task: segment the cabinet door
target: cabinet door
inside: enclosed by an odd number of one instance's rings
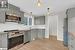
[[[2,48],[2,35],[0,33],[0,48]]]
[[[27,17],[23,17],[21,23],[25,25],[28,25],[28,18]]]
[[[31,36],[30,31],[26,31],[24,34],[24,43],[28,42],[29,41],[30,41]]]
[[[69,33],[68,38],[68,46],[69,50],[72,50],[72,44],[71,35]]]
[[[73,50],[75,50],[75,37],[73,35],[72,37],[72,46]]]
[[[38,38],[38,29],[32,29],[31,32],[31,40],[39,39]]]
[[[8,42],[7,33],[3,33],[1,34],[0,35],[0,48],[4,48],[8,49]]]
[[[45,29],[42,29],[42,37],[45,38]]]
[[[38,37],[39,39],[43,39],[45,36],[45,30],[43,29],[38,29]]]
[[[75,50],[75,37],[73,37],[70,33],[69,35],[69,39],[68,44],[69,50]]]
[[[0,23],[5,23],[5,11],[0,10]]]
[[[69,33],[68,38],[68,45],[70,46],[72,44],[71,35]]]

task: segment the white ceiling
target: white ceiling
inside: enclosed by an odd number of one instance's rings
[[[50,8],[51,12],[59,12],[64,10],[70,7],[71,7],[75,6],[75,0],[41,0],[42,4],[42,6],[40,7],[37,6],[37,0],[8,0],[8,2],[21,8],[21,10],[23,10],[25,12],[33,12],[34,15],[42,15],[47,13],[47,8]]]

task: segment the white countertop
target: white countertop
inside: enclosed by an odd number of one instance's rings
[[[30,28],[32,29],[45,29],[46,28],[45,25],[35,25]]]
[[[0,32],[3,32],[7,30],[24,30],[37,29],[45,29],[45,25],[39,25],[29,26],[25,26],[25,25],[12,22],[8,22],[4,23],[0,23]]]
[[[0,23],[0,32],[2,32],[6,30],[29,30],[31,28],[26,26],[25,26],[22,24],[20,24],[12,22],[8,22],[4,23]]]

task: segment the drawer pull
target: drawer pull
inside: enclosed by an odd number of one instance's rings
[[[74,40],[73,37],[72,40]]]
[[[71,47],[73,48],[72,44]]]

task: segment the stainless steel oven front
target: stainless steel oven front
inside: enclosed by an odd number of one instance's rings
[[[8,31],[8,49],[10,49],[14,47],[23,43],[24,43],[24,36],[23,32],[19,31]]]

